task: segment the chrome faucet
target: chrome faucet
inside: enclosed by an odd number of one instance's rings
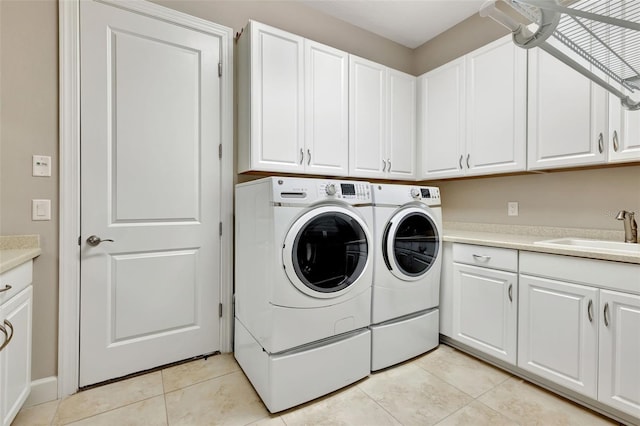
[[[623,220],[625,233],[625,243],[638,243],[637,224],[634,218],[634,212],[629,212],[625,210],[621,210],[616,217],[617,220]]]

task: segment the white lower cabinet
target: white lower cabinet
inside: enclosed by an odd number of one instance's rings
[[[597,395],[597,365],[598,332],[597,319],[598,292],[595,288],[525,275],[519,275],[519,297],[518,366],[540,376],[595,399]]]
[[[640,420],[640,295],[630,292],[640,293],[640,265],[528,252],[521,252],[519,270],[520,299],[519,304],[518,366],[537,375],[630,415]]]
[[[513,264],[508,267],[517,267],[517,251],[467,245],[455,244],[453,248],[453,338],[458,341],[494,357],[512,364],[516,364],[517,326],[517,274],[513,272],[461,263],[467,261],[490,265],[494,262],[498,265],[503,265],[499,257],[504,254],[507,260],[513,257]]]
[[[0,289],[8,285],[12,288],[3,294],[9,294],[7,299],[0,298],[0,350],[0,426],[9,426],[19,411],[29,395],[31,387],[31,355],[32,333],[32,297],[31,274],[31,261],[0,275]]]
[[[601,319],[599,329],[599,363],[598,400],[603,403],[628,413],[640,419],[640,296],[605,290],[600,290],[600,311]],[[635,284],[640,285],[640,276]]]

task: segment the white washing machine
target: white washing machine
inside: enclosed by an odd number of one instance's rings
[[[236,185],[235,263],[235,357],[271,412],[281,411],[333,391],[367,376],[370,370],[370,350],[371,291],[373,271],[372,207],[370,183],[364,182],[284,177],[270,177]]]
[[[374,208],[374,238],[376,245],[372,307],[372,372],[411,358],[436,347],[439,340],[439,293],[441,268],[442,218],[439,188],[434,187],[374,184],[372,188]]]

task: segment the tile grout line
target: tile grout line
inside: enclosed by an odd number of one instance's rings
[[[401,425],[405,424],[401,421],[383,406],[363,389],[358,385],[357,384],[357,389],[361,391],[364,395],[374,402],[377,405],[384,411],[388,414]]]
[[[165,394],[187,389],[195,386],[201,384],[217,379],[231,375],[237,373],[241,373],[246,376],[243,371],[241,369],[223,374],[196,382],[190,384],[183,387],[180,387],[167,392],[165,392]]]

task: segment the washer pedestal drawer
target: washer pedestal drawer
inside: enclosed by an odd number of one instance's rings
[[[407,316],[378,325],[371,326],[372,336],[372,355],[371,370],[376,371],[396,364],[424,353],[438,346],[439,340],[439,310],[436,308],[431,310]]]
[[[238,319],[235,319],[235,357],[270,412],[275,413],[314,399],[332,392],[368,376],[370,370],[371,348],[371,332],[367,328],[276,354],[269,354],[261,347]]]

